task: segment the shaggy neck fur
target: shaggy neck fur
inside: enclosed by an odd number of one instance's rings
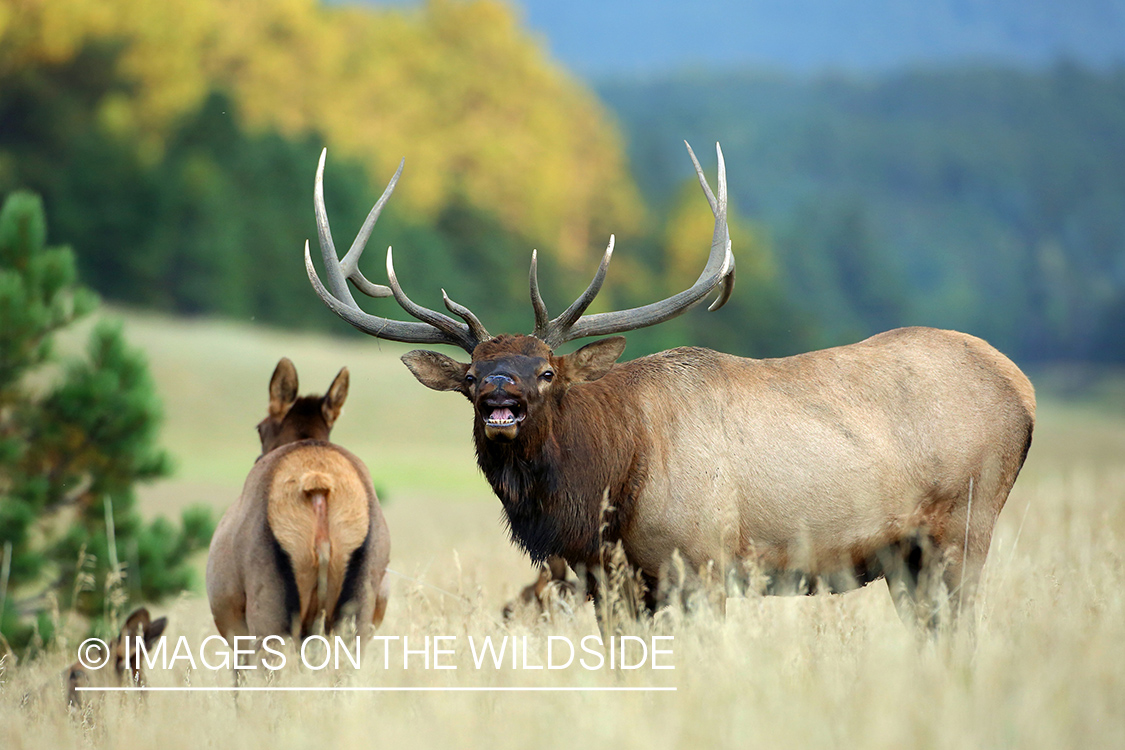
[[[611,395],[610,384],[604,379],[572,386],[558,401],[542,405],[541,413],[529,418],[518,438],[510,444],[487,440],[479,417],[475,420],[474,437],[479,467],[502,502],[511,537],[537,564],[556,554],[572,564],[590,564],[598,558],[600,543],[615,543],[628,523],[634,499],[643,485],[644,449],[632,413]],[[603,497],[613,509],[602,516]]]

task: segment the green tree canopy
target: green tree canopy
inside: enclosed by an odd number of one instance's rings
[[[71,250],[46,247],[46,225],[40,200],[30,193],[13,193],[0,208],[0,549],[0,631],[15,648],[27,644],[35,632],[48,639],[54,626],[49,614],[54,603],[97,619],[128,598],[148,601],[184,589],[192,583],[187,557],[208,542],[212,527],[207,512],[188,510],[179,529],[161,519],[145,524],[135,508],[134,484],[168,474],[170,458],[155,445],[161,409],[143,356],[126,345],[119,325],[103,322],[92,329],[85,357],[60,361],[53,351],[53,335],[95,308],[95,296],[78,283]]]

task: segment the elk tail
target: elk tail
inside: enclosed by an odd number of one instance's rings
[[[327,608],[330,597],[328,580],[332,546],[329,532],[328,515],[329,496],[333,488],[332,478],[327,474],[313,471],[305,474],[301,480],[301,489],[311,504],[316,520],[316,528],[313,542],[317,561],[317,583],[314,600],[310,602],[310,614],[316,615]]]

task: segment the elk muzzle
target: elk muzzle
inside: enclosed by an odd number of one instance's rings
[[[477,409],[484,426],[485,435],[488,439],[505,442],[514,441],[518,435],[520,425],[526,417],[527,409],[518,393],[516,381],[508,375],[499,373],[488,376],[484,380],[477,401]]]

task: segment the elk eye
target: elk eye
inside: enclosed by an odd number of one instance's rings
[[[548,369],[541,373],[539,377],[542,380],[549,383],[553,380],[555,374],[554,371]]]
[[[476,380],[476,377],[471,373],[467,373],[464,379],[465,383],[469,385],[473,384]]]

